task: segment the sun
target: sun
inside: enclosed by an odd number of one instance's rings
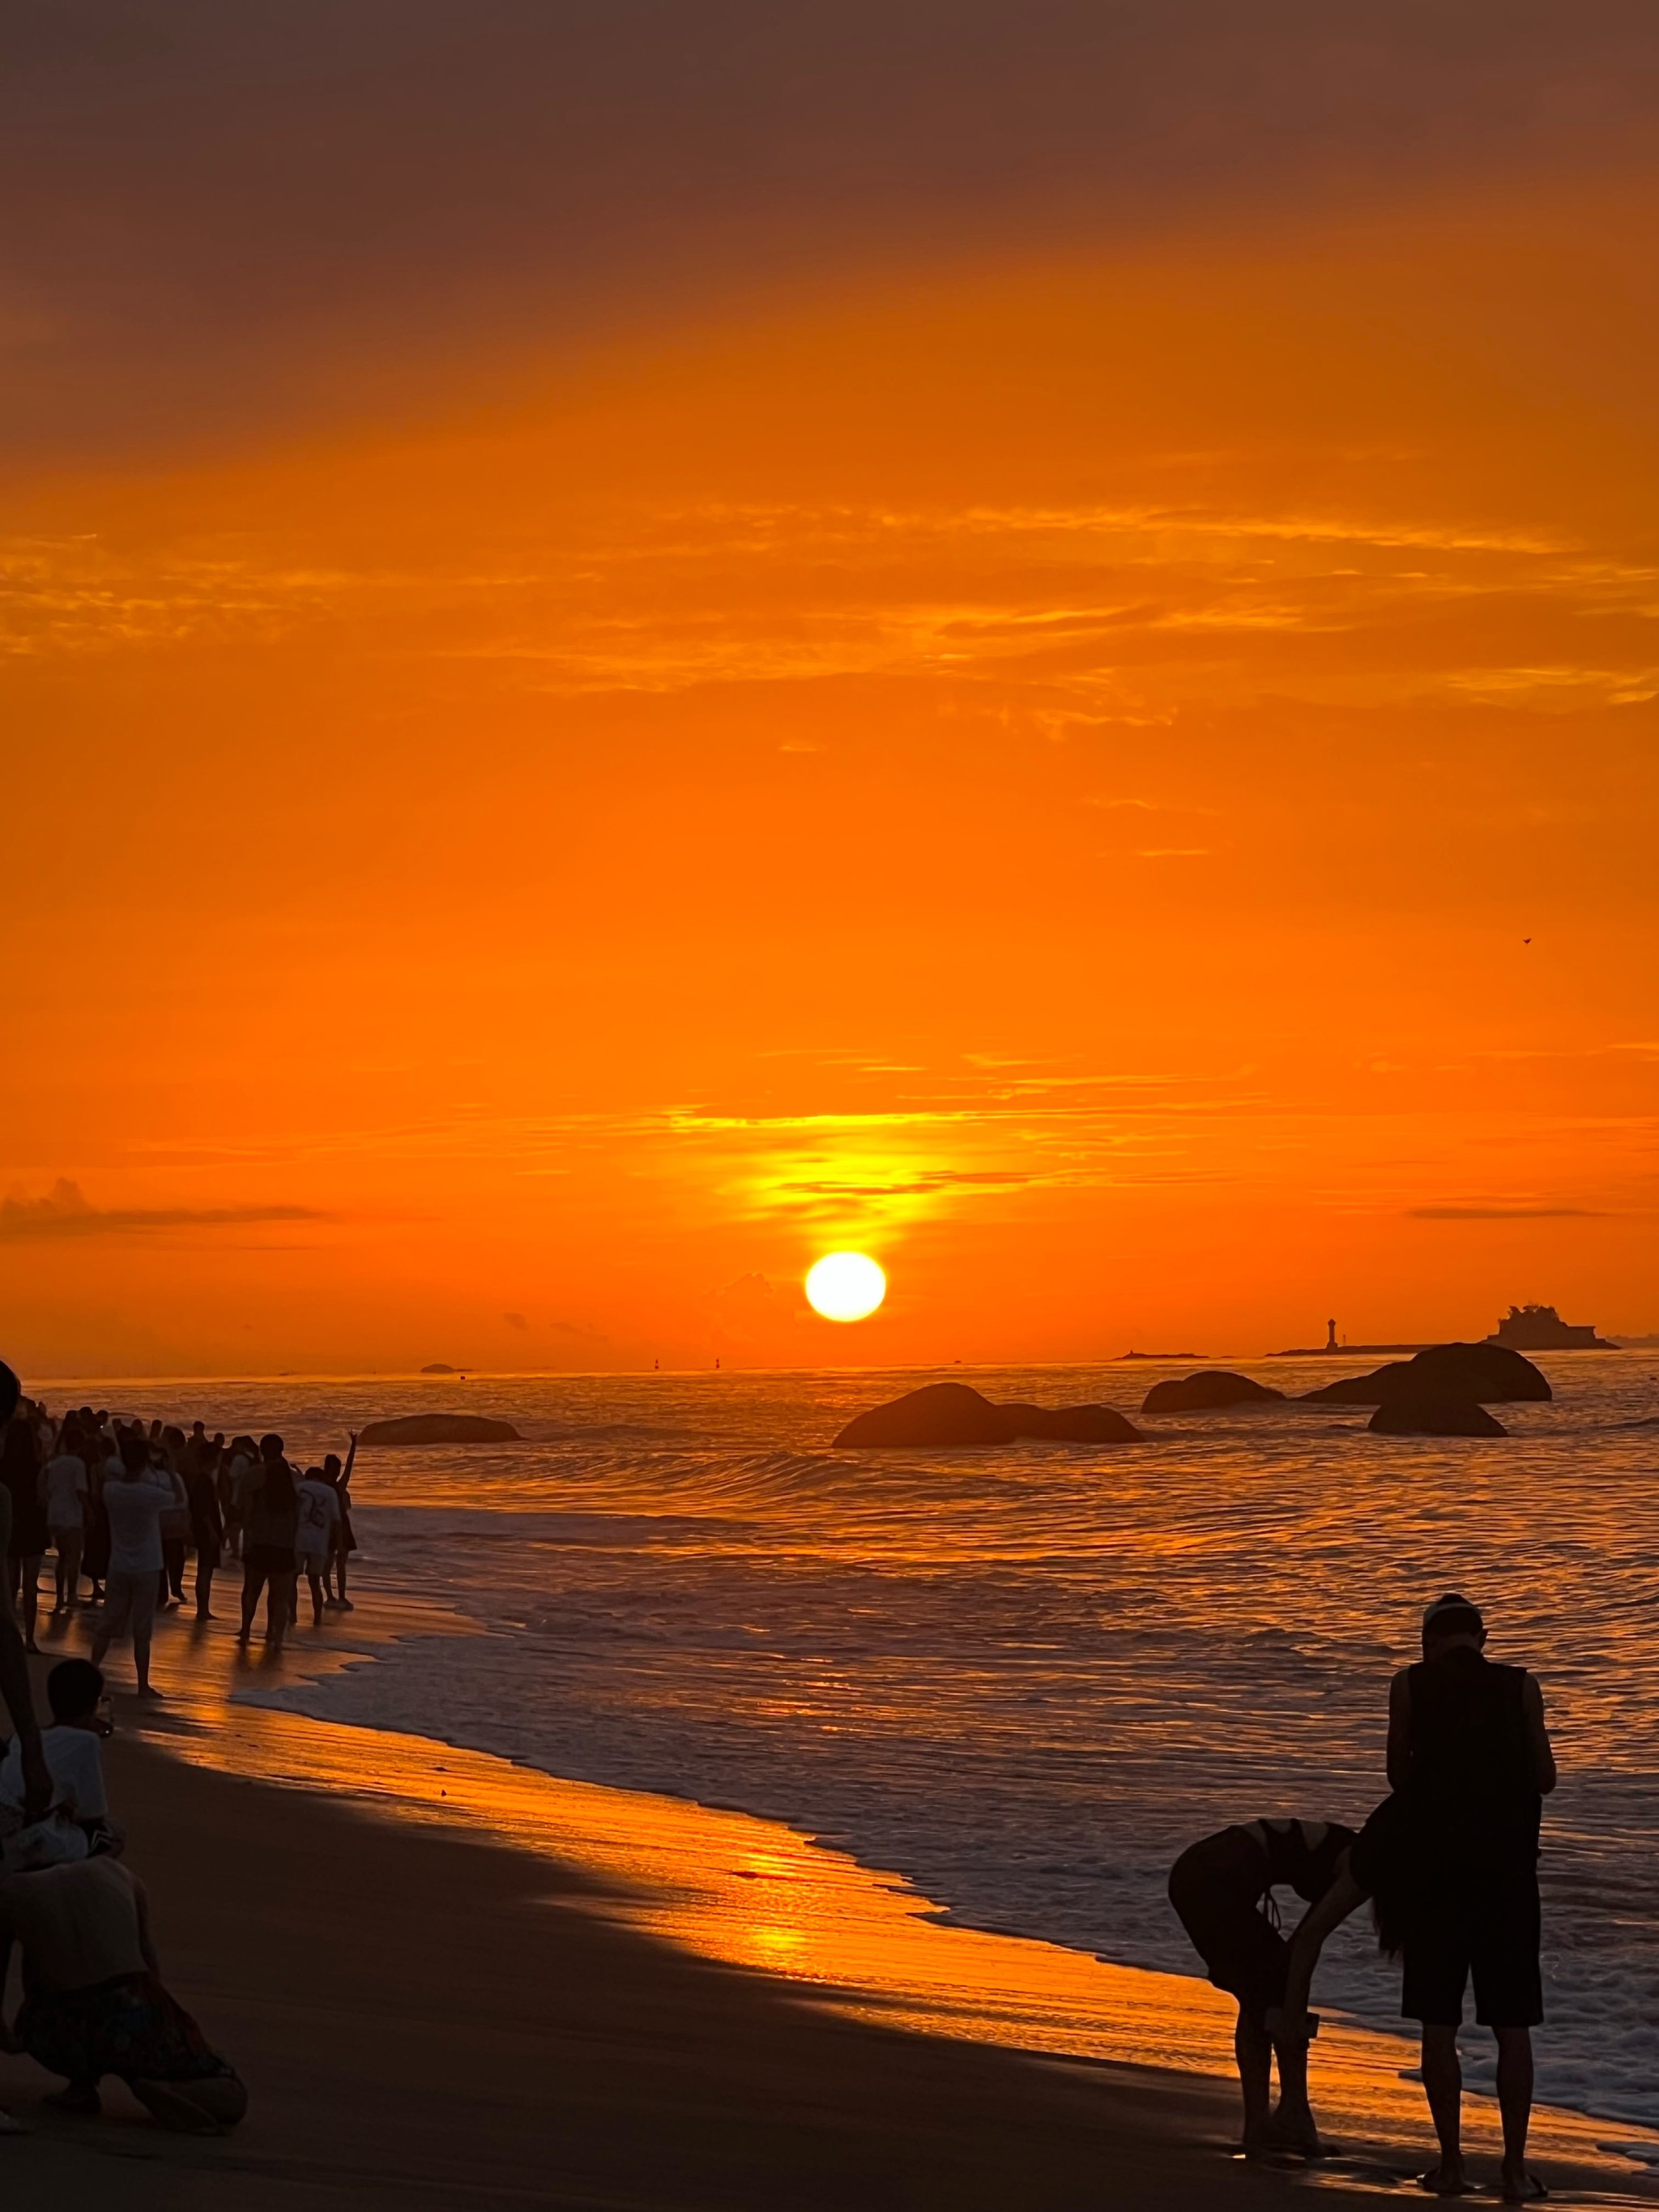
[[[807,1273],[805,1284],[807,1298],[817,1314],[837,1322],[853,1322],[867,1317],[881,1305],[886,1294],[886,1279],[881,1267],[865,1255],[850,1251],[837,1251],[820,1258]]]

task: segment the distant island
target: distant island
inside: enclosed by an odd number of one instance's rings
[[[1132,1349],[1119,1356],[1120,1360],[1148,1361],[1191,1361],[1201,1359],[1208,1356],[1188,1350],[1170,1352],[1146,1352]]]
[[[424,1375],[454,1375],[463,1371],[455,1367],[445,1363],[434,1362],[423,1366],[419,1371]]]
[[[1553,1305],[1531,1304],[1510,1306],[1509,1314],[1486,1340],[1520,1351],[1581,1349],[1619,1349],[1618,1346],[1601,1337],[1593,1324],[1573,1324],[1563,1322]]]

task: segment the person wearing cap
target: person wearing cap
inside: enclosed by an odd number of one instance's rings
[[[1326,1936],[1369,1896],[1375,1899],[1382,1948],[1403,1958],[1401,2014],[1421,2024],[1423,2081],[1439,2143],[1439,2162],[1419,2179],[1431,2194],[1469,2194],[1461,2147],[1461,2075],[1456,2041],[1468,1985],[1473,1981],[1477,2022],[1492,2029],[1498,2045],[1497,2085],[1504,2142],[1500,2193],[1510,2203],[1547,2194],[1525,2162],[1534,2082],[1531,2029],[1543,2020],[1538,1856],[1542,1797],[1554,1790],[1558,1777],[1538,1681],[1524,1669],[1487,1661],[1483,1617],[1461,1592],[1447,1593],[1426,1608],[1422,1625],[1423,1662],[1395,1674],[1390,1690],[1387,1771],[1394,1795],[1372,1815],[1328,1892],[1296,1933],[1282,2008],[1269,2017],[1272,2031],[1289,2041],[1302,2027],[1314,1964]]]
[[[1249,2158],[1288,2148],[1318,2156],[1322,2148],[1308,2097],[1306,2034],[1277,2040],[1270,2035],[1267,2016],[1285,1997],[1291,1948],[1279,1927],[1273,1891],[1288,1887],[1311,1905],[1323,1896],[1346,1861],[1355,1832],[1336,1822],[1270,1817],[1231,1826],[1190,1846],[1176,1863],[1168,1882],[1170,1902],[1205,1964],[1210,1982],[1238,2000],[1235,2050],[1243,2101],[1243,2149]],[[1272,2069],[1277,2058],[1280,2093],[1278,2110],[1270,2112]]]

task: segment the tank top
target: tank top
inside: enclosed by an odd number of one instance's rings
[[[1341,1824],[1294,1819],[1263,1819],[1243,1824],[1243,1830],[1261,1849],[1265,1865],[1264,1891],[1280,1886],[1290,1887],[1309,1903],[1317,1902],[1334,1881],[1338,1861],[1355,1839],[1354,1832]]]
[[[1410,1763],[1403,1790],[1425,1846],[1439,1862],[1476,1873],[1536,1863],[1541,1810],[1523,1712],[1525,1670],[1488,1662],[1474,1650],[1460,1648],[1409,1669]]]

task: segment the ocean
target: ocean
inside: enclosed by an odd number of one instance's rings
[[[1659,1358],[1633,1353],[1544,1356],[1554,1402],[1503,1408],[1504,1442],[1373,1438],[1361,1411],[1291,1404],[1148,1420],[1142,1446],[1021,1445],[986,1452],[835,1454],[829,1442],[849,1414],[937,1376],[918,1371],[102,1383],[100,1403],[283,1431],[295,1456],[344,1448],[346,1429],[399,1411],[458,1409],[504,1415],[524,1432],[514,1446],[365,1450],[354,1485],[364,1589],[447,1604],[478,1632],[410,1637],[325,1680],[249,1693],[313,1716],[495,1753],[574,1780],[682,1796],[779,1820],[913,1883],[942,1914],[974,1927],[1042,1938],[1130,1966],[1197,1970],[1164,1893],[1168,1868],[1184,1844],[1231,1821],[1279,1813],[1359,1821],[1382,1796],[1388,1678],[1413,1657],[1424,1601],[1456,1586],[1486,1609],[1492,1653],[1541,1678],[1563,1777],[1545,1823],[1547,2027],[1539,2038],[1540,2097],[1605,2117],[1659,2124],[1659,1902],[1650,1879],[1659,1775],[1659,1662],[1654,1637]],[[947,1370],[991,1395],[1057,1404],[1103,1399],[1132,1413],[1165,1366]],[[1316,1992],[1321,2008],[1397,2030],[1397,1979],[1357,1920],[1332,1945]],[[1244,1362],[1262,1381],[1304,1390],[1365,1361]],[[1490,2081],[1489,2037],[1470,2036],[1471,2081]]]

